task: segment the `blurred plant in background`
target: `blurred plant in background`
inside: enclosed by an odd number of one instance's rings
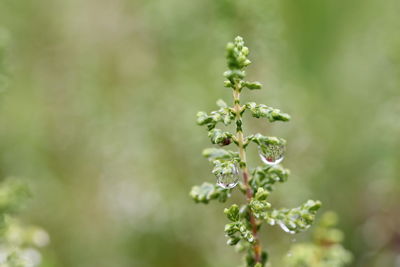
[[[325,212],[313,231],[314,243],[299,243],[292,246],[286,260],[286,267],[341,267],[348,266],[352,260],[352,254],[343,247],[342,244],[344,237],[343,232],[335,228],[339,217],[333,212]]]
[[[47,232],[41,228],[36,226],[23,223],[17,214],[31,195],[27,185],[22,180],[14,178],[3,179],[0,183],[0,267],[34,267],[39,266],[42,262],[42,255],[39,249],[49,244],[49,236]],[[7,61],[7,56],[9,37],[7,31],[0,27],[0,93],[6,90],[9,76]]]
[[[17,213],[19,209],[24,203],[29,195],[30,195],[27,186],[22,182],[15,179],[8,179],[0,183],[0,267],[32,267],[39,266],[42,260],[42,256],[39,250],[39,248],[46,246],[49,242],[49,236],[46,231],[39,227],[22,223],[18,218]]]

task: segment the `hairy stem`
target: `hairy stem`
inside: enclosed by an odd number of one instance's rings
[[[242,109],[240,105],[240,88],[237,84],[233,92],[234,104],[234,108],[236,115],[236,127],[237,125],[236,134],[236,138],[238,143],[240,160],[240,167],[242,171],[243,175],[243,180],[246,191],[247,202],[250,203],[253,196],[253,191],[249,183],[250,176],[247,164],[246,157],[246,152],[244,146],[244,137],[242,127]],[[253,245],[254,257],[256,263],[261,263],[261,246],[260,241],[258,235],[258,228],[256,220],[254,216],[250,210],[250,222],[252,229],[252,233],[255,239],[255,241]]]

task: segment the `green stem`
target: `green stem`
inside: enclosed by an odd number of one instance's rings
[[[253,196],[253,190],[249,184],[250,176],[247,164],[246,157],[246,152],[244,146],[244,137],[242,127],[242,108],[240,105],[240,89],[239,85],[236,85],[233,92],[234,104],[234,108],[236,115],[236,123],[237,127],[236,132],[236,137],[239,149],[240,163],[240,167],[242,171],[243,175],[243,180],[246,191],[247,202],[250,203]],[[250,210],[250,222],[252,229],[252,233],[254,237],[255,241],[253,244],[254,258],[256,263],[261,263],[261,246],[260,241],[258,237],[258,228],[256,219]]]

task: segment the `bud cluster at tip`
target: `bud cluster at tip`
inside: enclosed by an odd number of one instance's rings
[[[228,79],[224,82],[224,86],[226,87],[240,90],[245,87],[251,90],[261,89],[262,85],[258,82],[254,82],[244,81],[246,74],[244,68],[251,64],[251,61],[248,59],[249,51],[248,47],[244,46],[244,42],[242,37],[237,36],[234,41],[227,44],[226,51],[226,55],[228,70],[224,72],[224,76]]]

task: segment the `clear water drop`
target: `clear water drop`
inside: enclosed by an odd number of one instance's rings
[[[220,173],[216,175],[217,177],[217,185],[225,189],[229,189],[233,188],[238,184],[239,178],[239,172],[237,166],[235,166],[235,167],[231,172],[227,173]]]
[[[267,218],[267,223],[271,225],[272,226],[274,226],[276,223],[275,219],[271,218]]]
[[[280,222],[279,224],[278,222],[279,225],[282,229],[284,231],[287,233],[291,234],[295,234],[296,232],[292,230],[289,229],[285,224]]]
[[[259,146],[259,154],[261,159],[265,164],[270,165],[274,165],[278,164],[282,161],[284,157],[285,147],[284,145],[274,144],[269,144],[264,147]]]

